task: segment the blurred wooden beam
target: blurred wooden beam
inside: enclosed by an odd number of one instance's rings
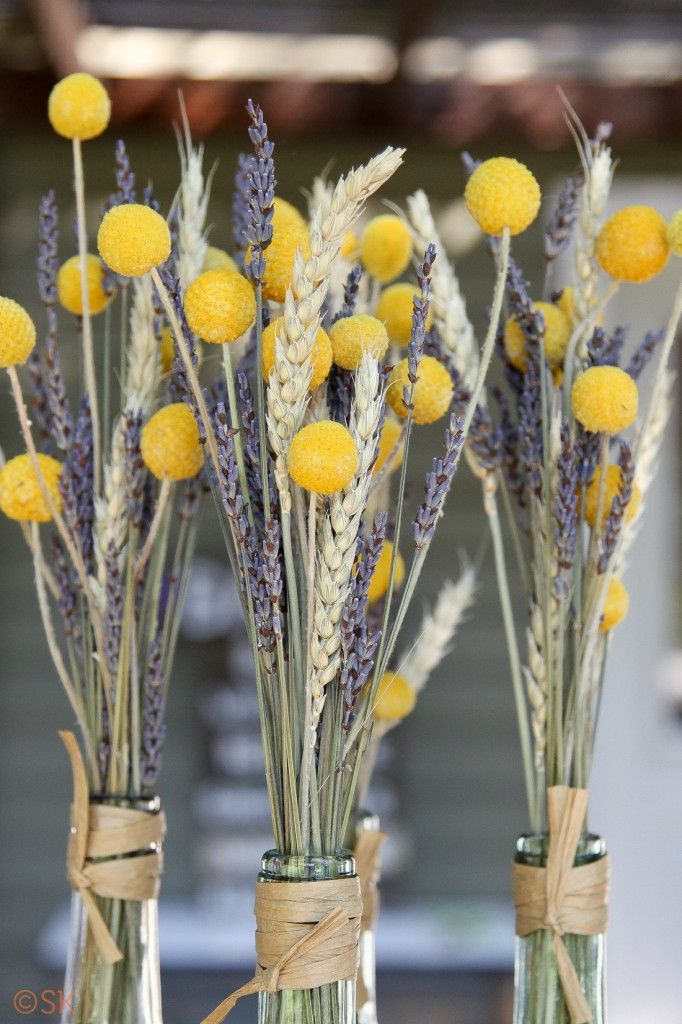
[[[53,69],[58,77],[62,77],[79,69],[76,47],[78,36],[88,21],[85,5],[79,0],[24,0],[24,5],[34,24],[42,46]]]

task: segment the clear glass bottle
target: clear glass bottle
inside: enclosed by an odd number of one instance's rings
[[[158,934],[158,907],[156,899],[140,901],[96,898],[114,940],[123,954],[123,959],[113,965],[106,965],[100,957],[89,927],[87,914],[80,894],[72,893],[69,945],[67,957],[61,1024],[162,1024],[161,991]],[[160,809],[159,797],[149,799],[93,798],[99,802],[158,814]]]
[[[260,993],[258,1024],[355,1024],[355,980],[336,982],[311,989],[283,989],[273,993]],[[259,881],[268,883],[331,880],[355,876],[355,863],[352,854],[325,856],[286,855],[273,850],[263,856]]]
[[[373,890],[369,895],[375,904],[368,913],[363,912],[359,949],[359,963],[356,999],[356,1024],[377,1024],[376,987],[376,908],[378,900],[378,878],[363,880],[363,897],[368,886]],[[380,821],[378,816],[368,811],[358,810],[355,820],[355,843],[364,832],[380,832]]]
[[[516,936],[514,988],[514,1024],[571,1024],[557,973],[553,936],[549,931],[541,930],[524,937]],[[605,1024],[606,946],[606,934],[592,935],[564,934],[563,941],[575,968],[592,1015],[592,1024]],[[515,862],[536,867],[545,867],[548,849],[548,836],[544,834],[521,835],[517,843]],[[606,855],[605,843],[600,837],[587,833],[578,843],[574,866],[586,864],[600,859]]]

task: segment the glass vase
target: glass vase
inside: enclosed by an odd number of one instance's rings
[[[116,964],[108,965],[102,960],[88,924],[88,918],[82,898],[78,892],[72,892],[70,931],[64,987],[64,997],[61,1024],[162,1024],[160,970],[158,936],[158,905],[156,899],[138,901],[95,897],[112,936],[123,956]],[[159,797],[148,799],[93,798],[93,801],[158,814],[160,809]],[[149,848],[138,853],[151,852]]]
[[[371,901],[373,907],[363,909],[359,948],[359,962],[356,997],[356,1024],[377,1024],[376,991],[376,918],[378,910],[378,873],[375,877],[362,881],[364,902]],[[356,813],[355,824],[355,844],[359,841],[361,835],[368,832],[377,833],[381,830],[379,816],[368,811],[361,810]]]
[[[355,980],[340,981],[310,989],[282,989],[273,993],[265,992],[259,994],[258,1024],[355,1024]],[[268,883],[333,880],[355,876],[355,862],[351,854],[324,856],[285,855],[275,851],[269,851],[263,857],[259,881]]]
[[[514,1024],[571,1024],[557,971],[553,934],[547,930],[539,930],[524,937],[516,936],[514,987]],[[592,1024],[605,1024],[606,933],[591,935],[564,934],[563,942],[574,966],[591,1012]],[[548,838],[546,834],[521,835],[517,843],[515,862],[535,867],[545,867],[548,853]],[[606,854],[605,842],[597,835],[587,834],[579,840],[573,866],[580,866],[603,858]]]

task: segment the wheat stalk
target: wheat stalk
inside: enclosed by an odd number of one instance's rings
[[[183,134],[177,131],[181,171],[181,181],[177,198],[178,251],[175,263],[180,286],[183,293],[192,281],[202,272],[207,246],[205,230],[207,211],[215,165],[205,183],[203,173],[203,146],[193,147],[184,103],[180,95]]]

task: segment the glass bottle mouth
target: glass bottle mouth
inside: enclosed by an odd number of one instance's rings
[[[161,806],[161,801],[159,795],[149,796],[136,796],[94,793],[89,795],[89,802],[92,804],[98,804],[106,806],[112,806],[125,808],[147,812],[151,814],[160,812]]]
[[[549,836],[547,832],[522,834],[517,840],[516,847],[515,862],[537,867],[542,867],[546,864],[549,846]],[[606,845],[604,840],[599,836],[593,833],[585,833],[579,840],[573,865],[577,866],[598,860],[606,855]]]
[[[311,881],[351,877],[355,875],[355,861],[351,853],[347,851],[332,855],[317,856],[282,853],[276,850],[269,850],[263,856],[259,881]]]

